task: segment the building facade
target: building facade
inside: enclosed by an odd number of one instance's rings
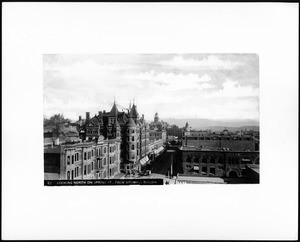
[[[113,178],[120,173],[120,139],[105,140],[101,136],[97,141],[83,142],[72,144],[67,144],[48,147],[44,147],[44,172],[46,180],[56,179],[65,180],[90,179],[98,179]]]
[[[144,119],[144,115],[140,116],[138,112],[137,107],[134,103],[126,112],[118,110],[116,102],[114,102],[113,106],[109,112],[101,111],[91,119],[88,111],[86,114],[86,119],[79,128],[82,140],[97,140],[100,135],[103,135],[105,139],[121,139],[120,154],[121,163],[120,167],[121,171],[126,173],[130,173],[134,171],[140,171],[143,164],[149,161],[149,157],[150,152],[149,147],[150,141],[149,130],[149,126]]]
[[[236,151],[198,150],[187,147],[181,147],[183,174],[189,175],[204,176],[229,177],[244,177],[246,174],[246,165],[255,165],[259,168],[259,151]]]

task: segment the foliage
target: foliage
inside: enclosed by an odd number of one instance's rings
[[[71,120],[66,118],[61,114],[56,114],[52,116],[48,119],[44,117],[44,127],[53,127],[53,133],[57,135],[63,134],[62,133],[62,128],[64,124],[70,124]]]

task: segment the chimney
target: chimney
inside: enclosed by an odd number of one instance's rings
[[[79,119],[80,122],[82,118],[80,114]]]
[[[86,120],[89,120],[90,118],[90,112],[86,112]]]

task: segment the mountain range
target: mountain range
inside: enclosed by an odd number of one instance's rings
[[[260,121],[247,119],[248,120],[220,120],[202,119],[194,118],[182,119],[166,118],[168,119],[163,119],[163,121],[168,123],[171,125],[175,124],[179,127],[184,127],[186,123],[187,122],[191,128],[192,129],[210,129],[216,131],[220,131],[224,129],[226,127],[228,131],[246,130],[244,129],[250,130],[254,130],[259,131],[259,122]]]

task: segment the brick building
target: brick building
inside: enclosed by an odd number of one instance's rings
[[[186,174],[200,176],[232,177],[242,177],[246,175],[246,165],[255,165],[259,171],[259,151],[228,151],[206,150],[199,150],[194,148],[186,147],[182,147],[181,150],[182,162],[183,174]]]
[[[58,145],[44,148],[44,176],[46,180],[57,179],[65,180],[88,179],[96,179],[113,178],[120,173],[120,147],[121,139],[116,139],[104,140],[104,138],[100,136],[98,140],[94,141],[75,143],[66,143],[62,145]]]

